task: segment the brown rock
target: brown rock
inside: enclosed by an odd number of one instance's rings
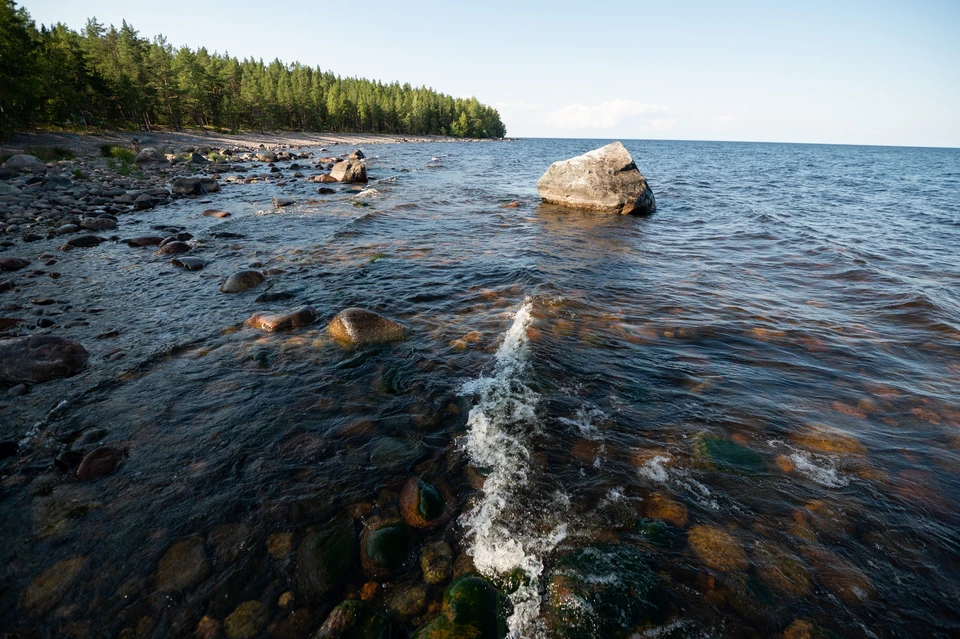
[[[691,547],[704,564],[713,569],[722,572],[729,572],[737,570],[744,570],[749,566],[746,554],[735,538],[723,529],[714,526],[700,525],[691,529],[688,534],[688,541]]]
[[[58,562],[44,571],[25,588],[20,597],[19,604],[22,609],[31,614],[38,615],[46,614],[56,606],[68,591],[87,561],[85,557],[73,557]]]
[[[91,481],[112,472],[122,459],[122,452],[115,448],[105,446],[96,449],[84,457],[76,471],[75,476],[78,480],[85,481]]]
[[[317,312],[312,306],[304,306],[296,310],[282,315],[278,315],[263,313],[255,313],[245,322],[251,327],[270,332],[281,330],[306,326],[315,322],[318,316]]]
[[[78,372],[86,364],[89,354],[78,342],[49,335],[36,335],[32,336],[0,340],[0,383],[37,383],[70,376]]]
[[[334,183],[339,181],[331,175],[327,174],[323,174],[317,177],[315,181],[322,183]]]
[[[402,324],[365,309],[355,308],[347,308],[339,313],[330,324],[327,330],[332,337],[342,343],[358,346],[402,340],[407,336],[407,330]]]
[[[192,536],[175,543],[164,555],[159,562],[156,579],[157,589],[162,592],[173,592],[182,590],[196,585],[209,574],[209,564],[205,554],[202,537]]]
[[[254,639],[265,629],[269,621],[268,611],[265,605],[255,599],[241,603],[225,620],[224,627],[228,639]]]
[[[134,247],[159,246],[164,241],[165,237],[153,236],[144,236],[131,239],[126,241],[129,246]]]
[[[456,503],[452,494],[445,485],[438,483],[429,483],[418,477],[413,477],[405,484],[400,497],[400,507],[403,518],[407,523],[415,528],[425,529],[432,528],[447,522],[454,515]]]
[[[172,241],[161,246],[158,251],[156,251],[157,254],[166,255],[180,254],[188,252],[191,250],[190,245],[184,242],[178,241]]]
[[[234,293],[243,292],[258,287],[266,281],[266,277],[262,272],[254,270],[245,270],[230,275],[220,287],[220,291],[224,293]]]
[[[229,211],[213,209],[204,210],[201,215],[205,217],[221,218],[226,218],[232,215]]]
[[[30,260],[21,258],[11,257],[4,258],[0,258],[0,270],[9,271],[14,271],[22,269],[30,264]]]

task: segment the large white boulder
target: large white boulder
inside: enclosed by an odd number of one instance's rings
[[[648,215],[656,210],[655,198],[646,181],[627,150],[620,142],[615,142],[580,156],[552,164],[537,183],[539,195],[546,202],[575,208],[627,214]]]

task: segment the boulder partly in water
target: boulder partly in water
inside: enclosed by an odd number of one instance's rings
[[[391,342],[404,339],[408,331],[402,324],[371,311],[359,308],[347,308],[340,312],[333,320],[328,327],[329,334],[336,340],[342,343],[354,346],[362,346],[370,344]]]
[[[648,215],[656,210],[655,198],[644,177],[639,171],[633,159],[621,142],[615,142],[580,156],[552,164],[537,183],[539,195],[546,202],[575,208],[625,214]]]
[[[74,375],[85,365],[89,357],[88,351],[78,342],[50,335],[36,335],[32,336],[0,340],[0,383],[14,384],[25,383],[33,384]]]

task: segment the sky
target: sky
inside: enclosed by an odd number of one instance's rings
[[[511,137],[542,137],[722,140],[960,147],[960,0],[860,1],[801,1],[639,0],[442,2],[414,0],[366,0],[361,3],[291,3],[239,0],[166,0],[162,2],[20,0],[38,24],[64,23],[79,30],[92,15],[108,26],[126,20],[147,38],[162,33],[173,44],[269,60],[297,61],[345,75],[424,85],[454,96],[474,96],[498,109]]]

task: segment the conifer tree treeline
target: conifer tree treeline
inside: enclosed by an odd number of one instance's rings
[[[289,65],[275,59],[272,63],[209,52],[204,48],[173,47],[162,35],[148,41],[124,21],[119,29],[102,25],[93,17],[79,34],[62,24],[37,29],[27,12],[11,0],[0,0],[0,130],[19,130],[32,125],[124,127],[210,127],[225,131],[293,129],[406,134],[443,134],[461,137],[502,137],[507,133],[496,110],[471,98],[454,98],[424,87],[340,77],[332,73],[296,63]]]

